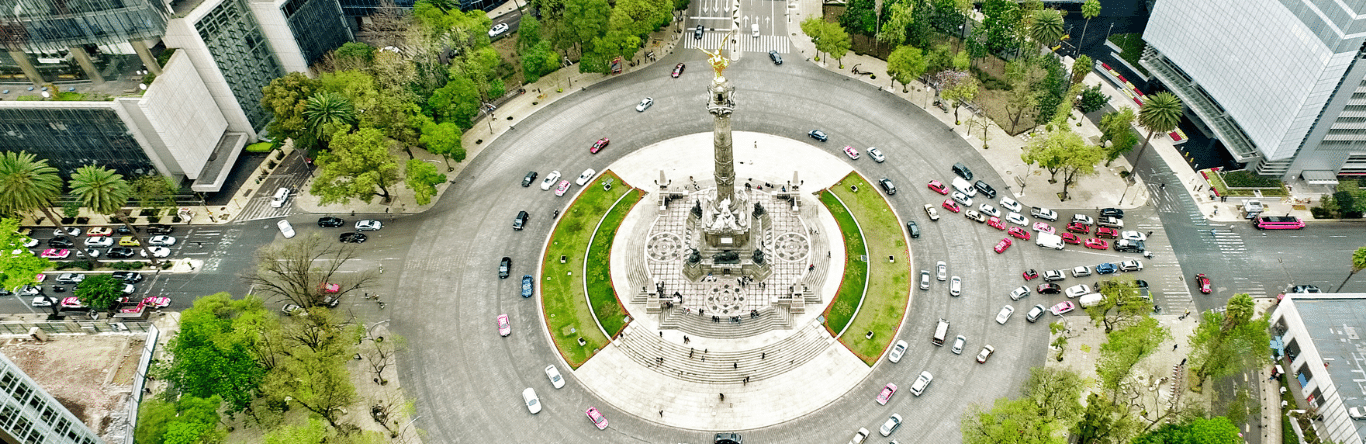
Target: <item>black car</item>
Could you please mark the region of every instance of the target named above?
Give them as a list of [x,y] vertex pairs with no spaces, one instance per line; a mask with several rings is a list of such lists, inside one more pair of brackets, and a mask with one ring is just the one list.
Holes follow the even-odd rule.
[[343,233],[339,236],[339,241],[343,243],[362,243],[367,240],[367,236],[365,234],[356,232],[349,232]]
[[148,234],[161,235],[166,235],[170,234],[174,231],[174,227],[169,225],[161,224],[151,224],[146,227],[146,231]]
[[121,235],[133,235],[133,230],[129,228],[131,226],[125,225],[120,225],[114,230],[116,234]]
[[116,271],[112,273],[112,277],[119,279],[127,283],[135,283],[139,282],[143,280],[143,276],[139,272],[125,271]]
[[768,54],[770,59],[772,60],[775,65],[780,65],[783,63],[780,54],[775,50],[770,50]]
[[136,252],[132,248],[126,247],[111,247],[107,253],[107,257],[116,259],[129,258],[135,256]]
[[510,257],[503,257],[500,262],[498,273],[500,279],[506,279],[510,274],[511,261]]
[[974,188],[975,188],[984,195],[989,198],[995,198],[997,194],[993,187],[981,180],[977,180],[974,184]]
[[906,225],[908,232],[912,238],[919,238],[920,234],[918,226],[915,221],[908,221]]
[[1104,208],[1099,211],[1099,215],[1104,217],[1124,218],[1124,212],[1122,209],[1112,208]]
[[539,174],[535,171],[529,171],[525,176],[521,183],[521,187],[528,187],[535,181]]
[[1321,291],[1317,286],[1311,285],[1297,285],[1292,288],[1292,293],[1320,293]]
[[818,129],[809,132],[808,135],[812,138],[818,140],[822,142],[826,142],[828,140],[828,136],[822,131]]
[[513,225],[513,229],[519,231],[523,229],[530,215],[524,210],[518,213],[514,220]]
[[534,278],[530,275],[524,275],[522,279],[521,296],[525,298],[529,298],[533,295],[534,287]]
[[896,187],[890,179],[884,177],[879,180],[880,185],[886,194],[891,195],[896,195]]
[[342,226],[346,223],[343,219],[336,217],[332,217],[322,217],[318,219],[318,226],[323,227],[329,228]]
[[697,39],[701,39],[703,36],[704,30],[704,26],[700,24],[696,26],[694,33],[694,38]]
[[972,180],[973,174],[970,169],[961,163],[955,163],[952,167],[953,172],[965,180]]
[[1039,285],[1036,289],[1037,293],[1042,294],[1058,294],[1062,292],[1060,285],[1052,283],[1044,283]]
[[75,244],[70,238],[63,236],[59,237],[55,237],[47,241],[48,246],[55,248],[70,248]]

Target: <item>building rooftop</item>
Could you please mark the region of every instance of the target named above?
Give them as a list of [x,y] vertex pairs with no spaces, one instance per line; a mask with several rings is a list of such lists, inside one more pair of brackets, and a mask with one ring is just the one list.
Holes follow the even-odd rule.
[[[1344,404],[1348,406],[1366,406],[1366,361],[1366,341],[1361,336],[1362,330],[1366,328],[1366,293],[1356,298],[1295,298],[1294,303],[1316,348],[1326,365],[1326,370]],[[1366,421],[1354,421],[1359,436],[1366,436]]]

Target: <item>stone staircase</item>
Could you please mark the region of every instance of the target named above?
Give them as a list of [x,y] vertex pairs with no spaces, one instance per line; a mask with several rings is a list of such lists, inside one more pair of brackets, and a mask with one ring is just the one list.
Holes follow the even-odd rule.
[[747,377],[750,383],[779,376],[794,369],[819,356],[834,340],[819,323],[813,322],[780,341],[750,350],[722,352],[711,352],[669,342],[658,337],[651,331],[628,327],[614,343],[628,357],[639,364],[667,376],[687,382],[729,384],[742,383]]
[[711,314],[699,315],[695,312],[687,313],[677,308],[667,310],[660,315],[659,328],[677,330],[691,336],[720,339],[737,339],[749,337],[775,330],[791,329],[795,318],[787,310],[771,307],[765,307],[758,310],[759,314],[758,318],[752,318],[748,315],[739,315],[739,322],[732,322],[729,316],[720,316],[719,322],[713,322]]

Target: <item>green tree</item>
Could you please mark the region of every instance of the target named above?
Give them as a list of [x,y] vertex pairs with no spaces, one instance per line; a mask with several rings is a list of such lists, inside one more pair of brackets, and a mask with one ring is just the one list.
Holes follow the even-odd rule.
[[1083,411],[1080,401],[1081,394],[1086,385],[1079,374],[1072,370],[1050,367],[1032,367],[1030,371],[1030,375],[1023,388],[1023,397],[1031,401],[1039,414],[1062,425],[1069,424],[1077,420]]
[[1224,417],[1196,418],[1190,421],[1179,424],[1165,424],[1157,429],[1143,435],[1137,436],[1131,443],[1136,444],[1213,444],[1243,442],[1238,427]]
[[850,35],[846,32],[844,28],[834,23],[825,23],[826,30],[824,31],[821,41],[824,46],[823,52],[836,59],[839,64],[839,68],[843,70],[842,58],[846,56],[852,46],[852,41]]
[[255,397],[265,369],[253,356],[251,350],[256,347],[259,335],[256,324],[242,325],[248,320],[260,317],[266,310],[261,299],[251,295],[237,301],[225,292],[195,299],[193,307],[181,313],[179,332],[168,343],[167,349],[174,358],[164,372],[174,388],[181,394],[203,398],[221,397],[231,412],[241,411]]
[[156,174],[136,177],[130,184],[132,195],[137,201],[139,206],[143,207],[161,209],[173,208],[176,206],[175,195],[179,188],[177,184],[170,178]]
[[588,45],[596,38],[604,36],[607,32],[611,9],[607,0],[565,0],[565,9],[563,17],[557,28],[562,34],[559,39],[561,49],[575,48],[580,53],[587,52],[583,45]]
[[616,0],[609,17],[608,30],[619,30],[626,34],[638,37],[643,37],[672,21],[672,2],[661,0]]
[[1102,344],[1096,370],[1101,382],[1101,387],[1110,394],[1109,402],[1117,402],[1122,384],[1132,373],[1133,367],[1158,350],[1162,343],[1171,338],[1170,331],[1159,324],[1156,319],[1145,316],[1133,324],[1106,333],[1107,342]]
[[1045,417],[1040,417],[1027,399],[1019,399],[997,398],[989,411],[976,404],[971,405],[960,423],[963,444],[1063,444],[1067,442],[1065,438],[1055,433],[1055,422]]
[[220,442],[228,433],[218,427],[220,417],[217,411],[223,403],[222,399],[216,396],[208,399],[191,396],[182,396],[174,402],[168,402],[159,398],[151,398],[143,402],[139,409],[138,422],[134,441],[148,443],[183,443],[187,444]]
[[1088,397],[1083,416],[1071,429],[1075,442],[1090,444],[1125,444],[1137,432],[1140,426],[1132,417],[1126,409],[1104,398],[1099,393],[1091,392]]
[[917,48],[903,45],[898,47],[888,56],[887,71],[892,80],[892,88],[899,81],[903,86],[903,92],[906,92],[906,87],[909,82],[920,77],[926,71],[926,63],[921,50]]
[[282,323],[282,332],[285,342],[283,356],[265,377],[261,389],[264,396],[301,406],[326,420],[335,428],[339,427],[338,421],[345,407],[359,401],[346,364],[356,353],[356,346],[364,332],[361,326],[339,323],[331,311],[321,307],[307,309],[307,316],[294,316]]
[[378,129],[366,128],[353,133],[338,131],[332,138],[330,151],[321,153],[315,163],[318,167],[318,175],[311,186],[310,193],[319,197],[323,205],[344,202],[354,198],[368,203],[376,196],[381,196],[387,203],[390,199],[389,189],[398,179],[397,158],[389,152],[392,142]]
[[1089,20],[1099,15],[1101,11],[1101,5],[1099,0],[1086,0],[1081,7],[1081,12],[1083,17],[1086,20],[1084,24],[1083,33],[1080,40],[1078,40],[1077,52],[1080,53],[1081,45],[1084,41],[1086,30],[1089,25]]
[[531,15],[523,15],[518,27],[517,34],[517,47],[519,51],[525,51],[536,46],[545,41],[541,33],[541,22]]
[[1359,248],[1353,252],[1351,259],[1351,264],[1349,274],[1339,286],[1336,292],[1340,292],[1347,282],[1358,272],[1366,268],[1366,246]]
[[1070,198],[1068,191],[1070,186],[1079,178],[1096,174],[1096,167],[1102,160],[1104,156],[1104,150],[1098,146],[1083,143],[1078,147],[1068,150],[1063,157],[1061,170],[1064,176],[1064,184],[1062,194],[1064,200]]
[[876,31],[878,18],[875,9],[876,6],[874,0],[850,0],[847,4],[845,11],[839,16],[838,21],[839,25],[844,29],[855,34],[867,36],[873,36]]
[[810,38],[818,51],[817,58],[818,60],[821,53],[826,52],[822,49],[826,47],[821,43],[825,36],[827,29],[826,22],[819,17],[811,17],[799,23],[801,31]]
[[1064,127],[1051,128],[1041,136],[1032,137],[1024,149],[1022,159],[1028,164],[1037,165],[1050,171],[1050,183],[1055,183],[1056,174],[1065,167],[1069,151],[1081,149],[1086,145],[1080,136]]
[[297,148],[306,149],[313,146],[315,139],[307,129],[304,114],[309,98],[317,92],[319,82],[300,72],[292,72],[272,81],[262,89],[262,106],[273,114],[273,118],[267,125],[267,132],[281,141],[285,139],[293,139]]
[[974,100],[979,90],[979,84],[976,79],[964,71],[942,71],[938,77],[941,87],[940,96],[952,103],[954,110],[955,124],[962,124],[959,115],[959,108],[964,104]]
[[559,69],[560,65],[560,60],[559,55],[555,53],[548,41],[541,41],[540,43],[521,52],[523,76],[527,83],[533,83],[537,81],[544,75]]
[[1254,304],[1250,296],[1246,294],[1237,294],[1229,299],[1224,313],[1208,311],[1203,314],[1203,320],[1189,339],[1190,355],[1190,365],[1200,388],[1206,380],[1235,374],[1239,371],[1269,362],[1270,357],[1266,344],[1270,341],[1268,331],[1269,324],[1265,316],[1257,319],[1252,319]]
[[332,70],[338,71],[359,70],[366,70],[374,61],[375,48],[365,43],[359,42],[347,42],[340,47],[332,51],[325,60],[324,63],[330,62]]
[[1100,124],[1102,135],[1101,141],[1103,145],[1109,142],[1105,157],[1107,167],[1122,154],[1132,150],[1138,139],[1131,127],[1136,116],[1132,108],[1123,108],[1120,110],[1103,115]]
[[1103,93],[1100,85],[1096,85],[1085,89],[1081,92],[1081,96],[1076,105],[1076,106],[1083,114],[1093,112],[1102,108],[1108,101],[1108,97]]
[[61,220],[53,211],[53,203],[62,193],[63,181],[54,167],[49,166],[46,159],[37,159],[35,155],[24,151],[9,151],[0,156],[0,215],[15,216],[35,210],[40,211],[65,231],[65,227]]
[[1116,329],[1124,327],[1146,318],[1150,307],[1149,301],[1141,297],[1137,284],[1133,279],[1114,278],[1099,282],[1100,288],[1093,289],[1106,297],[1101,302],[1085,309],[1096,326],[1103,326],[1106,333],[1110,333]]
[[309,98],[304,114],[306,126],[313,136],[325,144],[337,133],[342,131],[349,132],[355,127],[356,119],[355,109],[350,101],[342,94],[331,92],[320,92]]
[[81,301],[82,305],[96,311],[111,311],[119,306],[118,301],[123,294],[124,282],[107,274],[94,274],[84,280],[73,290],[73,294]]
[[914,3],[910,0],[903,0],[892,3],[884,3],[884,9],[889,12],[883,14],[886,18],[876,37],[877,42],[899,48],[907,39],[907,29],[913,19]]
[[[71,176],[69,183],[71,193],[79,200],[80,204],[94,213],[108,215],[118,215],[123,205],[127,203],[134,190],[121,175],[107,168],[90,165],[79,167],[76,173]],[[116,216],[129,230],[133,231],[124,217]]]
[[450,79],[443,87],[433,92],[427,103],[437,121],[454,123],[462,130],[467,130],[472,127],[473,118],[479,113],[480,99],[479,90],[473,81],[463,76],[459,76]]
[[443,183],[447,180],[447,176],[438,172],[435,165],[418,159],[411,159],[407,162],[405,179],[406,185],[415,192],[416,202],[420,205],[426,205],[430,203],[432,198],[437,192],[436,185]]
[[462,132],[458,126],[453,123],[436,123],[429,120],[422,127],[421,141],[427,148],[429,152],[443,156],[449,173],[454,170],[450,163],[453,159],[457,163],[464,160],[467,154],[463,147]]
[[19,233],[19,220],[11,218],[0,218],[0,285],[7,289],[11,289],[25,285],[36,283],[36,275],[51,267],[51,261],[34,255],[32,251],[22,246],[29,240],[28,236]]
[[1137,116],[1139,125],[1149,131],[1135,159],[1134,164],[1138,165],[1153,136],[1158,133],[1166,133],[1175,129],[1179,123],[1183,113],[1183,105],[1180,99],[1169,92],[1164,91],[1147,97]]
[[1081,55],[1074,61],[1070,80],[1070,84],[1073,85],[1080,84],[1093,67],[1093,61],[1088,55]]
[[982,25],[985,29],[985,45],[990,52],[1002,54],[1016,50],[1015,37],[1015,25],[1019,22],[1020,10],[1019,6],[1016,2],[1008,0],[983,0],[982,9],[984,19]]
[[1054,9],[1044,9],[1034,12],[1032,19],[1032,23],[1029,29],[1029,36],[1034,40],[1041,50],[1059,40],[1064,34],[1064,23],[1061,11]]

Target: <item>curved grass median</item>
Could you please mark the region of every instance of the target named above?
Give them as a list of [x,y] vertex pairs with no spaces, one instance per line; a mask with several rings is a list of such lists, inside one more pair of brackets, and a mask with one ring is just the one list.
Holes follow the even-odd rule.
[[644,195],[643,190],[636,190],[623,196],[601,220],[588,253],[588,266],[585,276],[590,302],[599,323],[610,337],[615,337],[626,325],[626,314],[612,284],[610,273],[610,255],[617,231],[625,217]]
[[820,200],[833,215],[839,226],[844,240],[846,261],[839,289],[833,301],[824,312],[825,325],[832,335],[837,335],[851,321],[863,295],[865,282],[867,277],[867,262],[860,258],[866,254],[863,238],[856,224],[843,204],[829,191],[821,191]]
[[[856,316],[847,321],[849,327],[839,341],[871,366],[891,343],[904,316],[910,292],[910,275],[908,250],[900,222],[886,201],[876,188],[856,173],[852,173],[821,194],[821,199],[836,217],[840,224],[846,243],[847,264],[844,281],[827,315],[827,325],[833,332],[840,332],[831,321],[836,318],[838,312],[851,304],[858,305],[857,293],[863,290],[863,269],[867,270],[867,284]],[[860,227],[867,252],[869,262],[859,263],[861,252],[849,249],[851,233],[857,238]],[[851,276],[851,271],[857,271],[858,277]],[[851,191],[850,186],[856,186],[859,191]],[[895,258],[895,262],[888,262],[888,256]],[[869,331],[873,333],[871,340],[866,336]],[[827,197],[831,192],[839,198]],[[855,220],[858,227],[852,227]]]
[[[546,323],[557,348],[571,367],[576,368],[585,362],[598,350],[607,344],[609,339],[602,334],[597,325],[584,293],[584,282],[582,274],[591,235],[610,209],[625,194],[634,190],[609,170],[582,191],[557,222],[542,262],[541,294]],[[609,179],[613,181],[613,189],[604,191],[601,183]],[[605,274],[607,263],[594,263],[594,269],[602,268]]]

